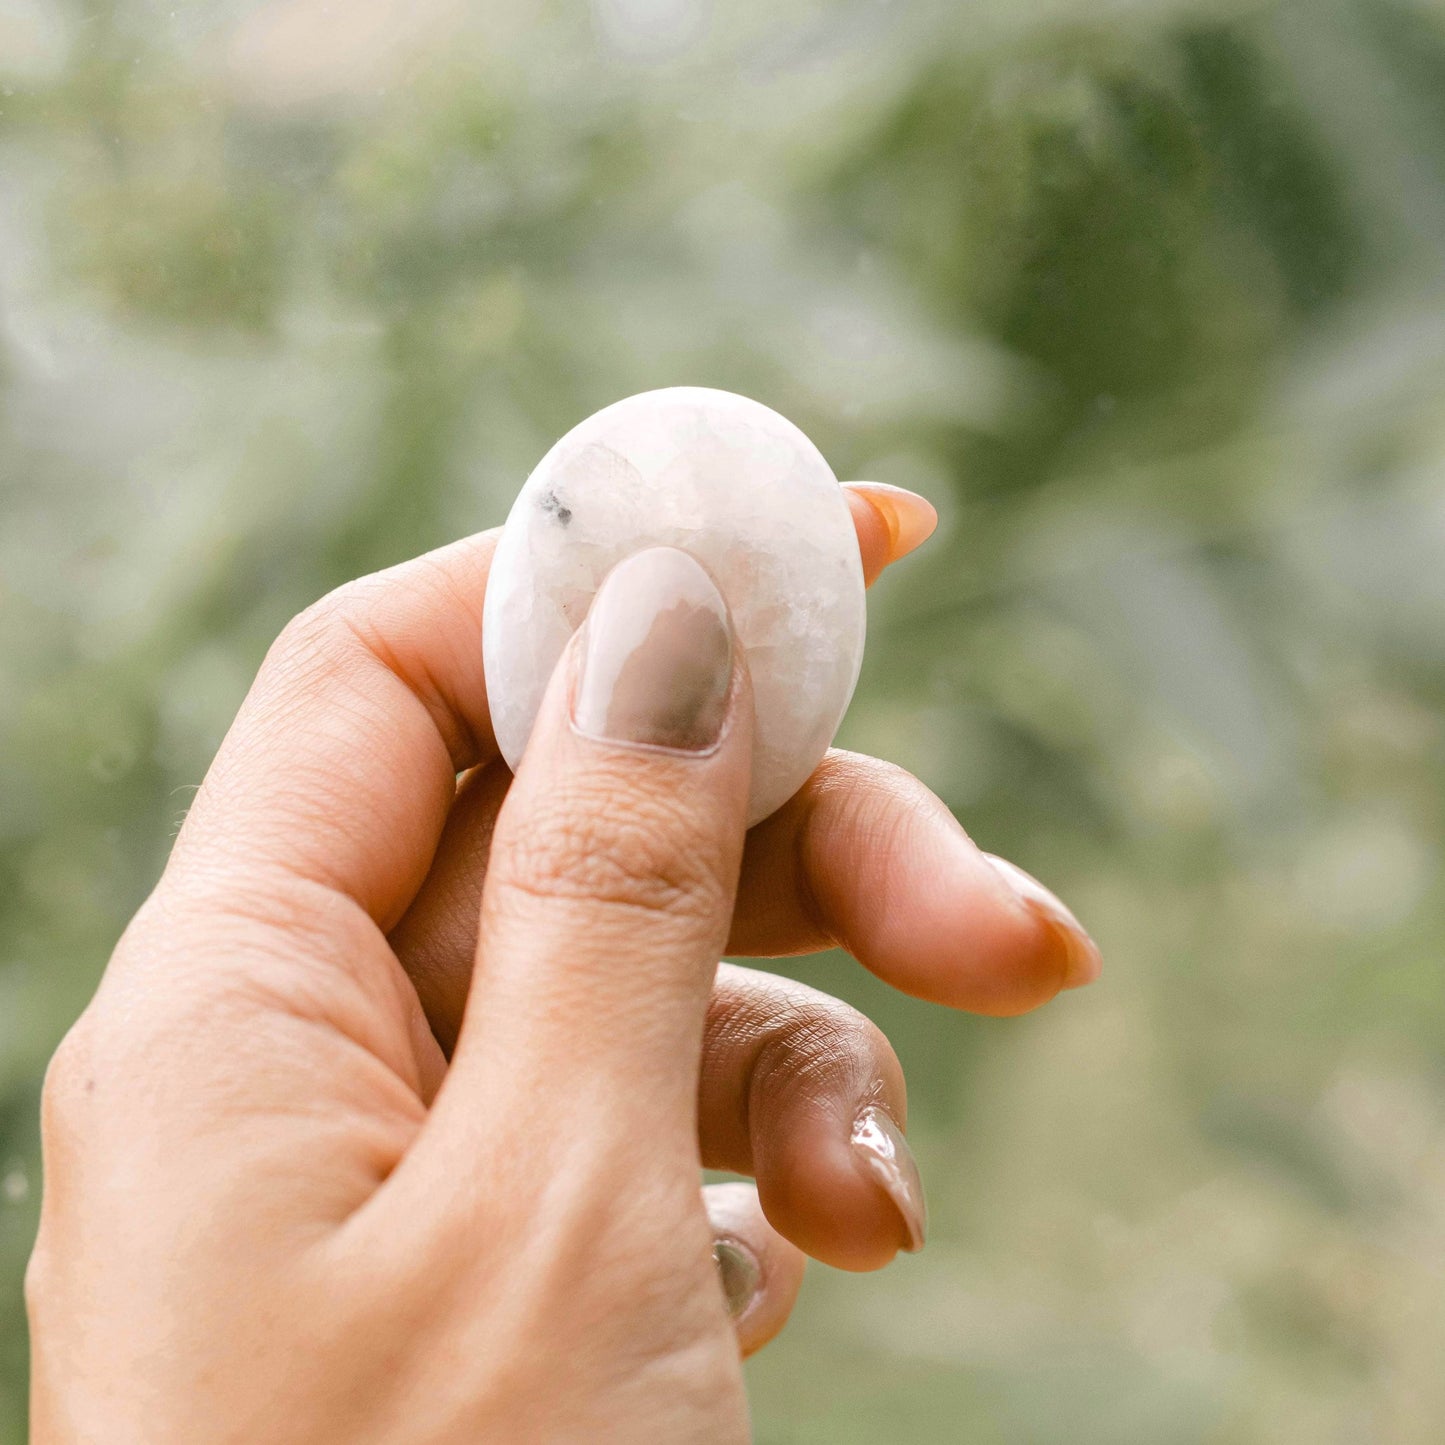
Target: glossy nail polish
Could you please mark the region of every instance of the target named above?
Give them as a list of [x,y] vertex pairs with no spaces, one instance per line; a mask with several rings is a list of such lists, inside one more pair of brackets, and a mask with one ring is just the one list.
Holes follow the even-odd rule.
[[727,1304],[729,1314],[735,1321],[744,1315],[757,1294],[761,1284],[761,1268],[752,1251],[738,1241],[727,1237],[720,1237],[714,1240],[712,1254]]
[[912,552],[930,537],[937,527],[938,518],[936,510],[927,499],[916,493],[884,483],[872,482],[851,482],[850,488],[862,495],[883,521],[890,538],[888,562],[895,562]]
[[686,752],[707,752],[717,744],[727,715],[732,675],[732,632],[725,604],[707,571],[689,553],[659,546],[635,554],[613,569],[596,595],[585,623],[581,671],[573,699],[572,722],[579,732],[600,740]]
[[853,1124],[850,1141],[855,1158],[867,1174],[885,1190],[901,1217],[908,1238],[907,1251],[916,1252],[924,1246],[927,1228],[927,1207],[920,1173],[915,1159],[903,1133],[894,1120],[878,1106],[869,1106],[860,1113]]
[[1071,911],[1049,890],[1031,875],[1006,859],[985,852],[985,857],[1023,903],[1057,938],[1065,956],[1064,989],[1081,987],[1096,980],[1102,971],[1102,958],[1099,949]]

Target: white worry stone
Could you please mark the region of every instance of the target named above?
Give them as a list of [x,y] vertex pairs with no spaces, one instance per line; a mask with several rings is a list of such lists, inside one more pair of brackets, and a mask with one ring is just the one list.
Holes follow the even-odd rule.
[[513,505],[492,564],[484,612],[485,671],[495,736],[509,766],[518,767],[551,674],[604,578],[625,557],[650,546],[667,545],[688,551],[709,569],[728,605],[751,674],[755,703],[755,732],[749,826],[772,813],[799,788],[824,755],[849,703],[861,665],[865,628],[864,584],[856,535],[846,497],[821,453],[797,427],[766,406],[736,394],[682,386],[635,395],[594,414],[557,442],[531,474]]

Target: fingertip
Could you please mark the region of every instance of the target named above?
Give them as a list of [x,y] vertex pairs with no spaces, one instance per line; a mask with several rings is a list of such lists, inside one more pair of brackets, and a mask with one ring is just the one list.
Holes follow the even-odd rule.
[[858,481],[843,484],[859,537],[866,582],[869,586],[886,567],[908,555],[928,540],[938,525],[938,516],[933,504],[919,494],[885,483]]
[[905,993],[951,1007],[992,1016],[1014,1016],[1042,1005],[1063,989],[1097,976],[1097,950],[1064,906],[1037,883],[996,864],[981,852],[943,804],[907,773],[867,760],[838,756],[834,767],[852,770],[851,786],[825,793],[808,820],[801,842],[803,868],[822,913],[841,943],[874,973]]
[[983,857],[1001,876],[1020,901],[1057,939],[1064,961],[1062,990],[1078,989],[1096,981],[1101,976],[1103,960],[1099,948],[1071,910],[1054,893],[1017,865],[996,855],[984,853]]
[[873,930],[860,945],[859,959],[907,993],[947,1006],[989,1016],[1008,1017],[1024,1014],[1050,1001],[1064,987],[1070,959],[1058,933],[951,821],[915,822],[916,875],[908,913],[877,920]]
[[760,1151],[758,1175],[761,1206],[771,1225],[809,1256],[829,1266],[851,1272],[871,1272],[887,1266],[899,1253],[914,1248],[914,1232],[887,1188],[882,1185],[852,1139],[851,1125],[845,1121],[833,1121],[833,1128],[810,1135],[799,1132],[772,1149]]
[[737,1332],[740,1351],[745,1357],[762,1348],[782,1330],[791,1314],[802,1285],[807,1257],[772,1227],[764,1215],[755,1186],[740,1182],[706,1186],[702,1193],[713,1236],[713,1258],[729,1314]]
[[919,1248],[927,1226],[922,1188],[912,1156],[895,1120],[906,1118],[906,1088],[900,1063],[885,1035],[869,1019],[845,1003],[796,982],[730,965],[720,966],[710,1010],[699,1093],[698,1123],[705,1165],[754,1175],[765,1214],[773,1227],[815,1259],[848,1270],[872,1270],[887,1264],[898,1251]]

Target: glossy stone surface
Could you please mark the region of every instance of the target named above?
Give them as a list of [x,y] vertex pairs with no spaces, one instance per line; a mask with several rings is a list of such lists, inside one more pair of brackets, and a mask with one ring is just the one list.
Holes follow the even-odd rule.
[[797,427],[767,407],[734,394],[701,388],[672,388],[631,397],[593,415],[562,438],[535,468],[512,508],[492,566],[486,599],[484,649],[489,698],[497,741],[510,766],[518,766],[551,673],[610,568],[647,545],[669,545],[687,550],[709,569],[726,600],[752,676],[757,713],[749,823],[767,817],[801,785],[828,748],[849,702],[861,664],[865,625],[864,585],[856,537],[845,496],[823,456]]

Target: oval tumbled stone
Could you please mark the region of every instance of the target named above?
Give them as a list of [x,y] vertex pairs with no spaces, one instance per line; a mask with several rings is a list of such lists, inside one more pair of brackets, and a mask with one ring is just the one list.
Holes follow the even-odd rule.
[[756,717],[749,825],[769,815],[799,788],[826,752],[850,700],[861,664],[865,627],[864,585],[858,545],[846,497],[821,453],[795,425],[758,402],[722,391],[684,386],[639,394],[599,411],[564,436],[538,464],[515,501],[494,558],[485,603],[485,671],[495,735],[504,758],[517,768],[552,671],[607,573],[622,559],[648,546],[667,545],[688,551],[708,568],[727,602],[752,677]]

